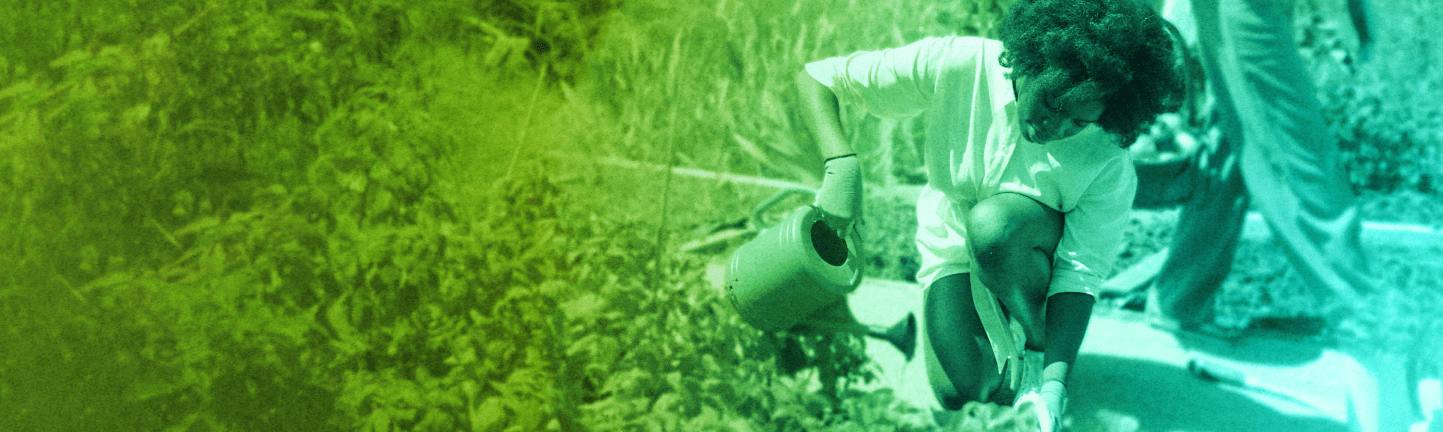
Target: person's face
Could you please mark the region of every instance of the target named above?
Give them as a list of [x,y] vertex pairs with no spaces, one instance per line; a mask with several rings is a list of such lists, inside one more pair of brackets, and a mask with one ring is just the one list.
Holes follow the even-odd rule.
[[1076,134],[1089,125],[1096,123],[1104,112],[1106,106],[1101,99],[1077,102],[1058,106],[1055,93],[1042,89],[1030,76],[1016,79],[1019,126],[1026,140],[1041,144],[1068,138]]

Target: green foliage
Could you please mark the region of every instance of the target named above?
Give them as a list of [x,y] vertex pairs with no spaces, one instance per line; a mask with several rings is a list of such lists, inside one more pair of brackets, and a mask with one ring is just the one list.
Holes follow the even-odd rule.
[[[600,48],[592,54],[592,101],[607,108],[618,121],[624,138],[605,151],[632,160],[668,163],[674,156],[678,165],[814,183],[819,182],[820,155],[795,109],[794,79],[805,63],[859,51],[899,46],[925,37],[953,34],[981,34],[995,37],[994,25],[1006,2],[995,1],[809,2],[798,3],[730,0],[711,3],[628,2],[620,8]],[[852,130],[853,146],[878,161],[867,175],[879,184],[892,184],[895,175],[913,183],[921,180],[920,136],[922,118],[886,121],[849,109],[843,124]],[[649,143],[674,143],[674,152]]]
[[[490,339],[492,321],[506,317],[533,324],[548,311],[557,249],[544,238],[492,236],[491,225],[530,236],[547,218],[525,212],[541,207],[531,195],[487,224],[458,208],[453,185],[446,182],[456,141],[426,114],[434,92],[410,66],[427,59],[427,43],[461,44],[473,35],[421,27],[419,23],[454,29],[465,18],[487,15],[438,2],[405,5],[382,2],[194,2],[6,3],[5,30],[28,44],[23,51],[7,42],[0,58],[0,252],[0,311],[4,311],[0,369],[0,430],[351,430],[364,426],[456,430],[466,421],[490,420],[486,394],[534,396],[549,393],[548,375],[510,373],[520,365],[557,363],[534,352],[556,338],[542,334],[541,345]],[[526,408],[550,420],[551,402]],[[516,251],[517,240],[538,240],[536,247]]]
[[[0,269],[0,430],[424,430],[428,431],[637,430],[833,431],[926,429],[903,420],[918,415],[886,390],[861,390],[872,379],[859,337],[847,334],[765,334],[743,324],[705,279],[707,259],[674,254],[667,219],[695,209],[697,196],[737,200],[735,184],[696,194],[668,189],[659,215],[596,214],[615,202],[583,207],[577,176],[555,175],[557,162],[534,157],[554,148],[594,157],[615,156],[808,181],[818,174],[816,155],[790,109],[792,77],[804,62],[946,33],[989,34],[1000,2],[782,4],[728,0],[705,5],[619,2],[312,0],[311,1],[13,2],[0,7],[0,40],[5,40],[0,56]],[[436,73],[475,73],[487,81],[540,83],[538,91],[582,106],[592,130],[535,133],[511,153],[514,134],[471,131],[489,111],[463,112],[470,97],[506,105],[512,100],[443,86]],[[868,174],[879,183],[917,181],[919,121],[883,122],[848,112],[860,149],[897,154]],[[980,430],[1011,411],[985,406],[970,411]],[[871,235],[910,234],[901,219],[875,223]],[[501,178],[485,178],[476,167],[510,155]],[[684,218],[710,220],[729,208]]]
[[481,3],[479,19],[465,19],[466,23],[482,32],[482,38],[489,42],[485,61],[500,64],[528,63],[547,66],[552,75],[568,83],[573,82],[582,71],[582,59],[597,46],[598,37],[604,29],[610,12],[618,6],[620,0],[579,0],[563,2],[532,0],[506,0]]
[[1370,17],[1373,42],[1368,58],[1362,57],[1356,36],[1341,6],[1317,2],[1301,2],[1298,6],[1298,39],[1305,62],[1320,83],[1319,92],[1325,117],[1338,140],[1349,179],[1356,190],[1387,193],[1399,190],[1408,190],[1437,195],[1439,177],[1443,175],[1443,127],[1439,127],[1443,114],[1436,102],[1443,93],[1443,81],[1429,69],[1443,54],[1439,47],[1416,38],[1439,24],[1436,5],[1410,0],[1384,0],[1374,2]]
[[863,252],[868,260],[865,274],[871,277],[893,280],[915,281],[921,258],[915,242],[915,234],[917,230],[916,205],[915,199],[908,197],[873,195],[866,198],[864,213],[866,220],[862,228],[863,241],[867,249]]
[[[439,89],[423,75],[437,45],[469,47],[483,69],[501,76],[538,68],[562,81],[582,62],[575,52],[511,57],[495,28],[557,45],[582,44],[600,25],[598,6],[487,3],[472,10],[438,2],[407,6],[382,2],[252,2],[155,5],[160,12],[101,21],[77,6],[11,5],[45,11],[48,18],[10,28],[16,34],[51,35],[31,51],[5,57],[0,95],[0,231],[6,232],[0,264],[9,269],[0,288],[5,333],[0,334],[0,428],[23,430],[762,430],[891,428],[893,416],[861,401],[887,402],[891,396],[851,388],[866,376],[859,338],[851,335],[767,336],[741,323],[702,279],[704,261],[668,255],[655,226],[572,214],[562,190],[524,161],[513,175],[471,189],[455,184],[459,134],[429,115]],[[517,18],[550,7],[576,25],[527,35]],[[777,357],[790,345],[812,359],[787,373],[778,370]],[[63,32],[59,23],[83,23]]]

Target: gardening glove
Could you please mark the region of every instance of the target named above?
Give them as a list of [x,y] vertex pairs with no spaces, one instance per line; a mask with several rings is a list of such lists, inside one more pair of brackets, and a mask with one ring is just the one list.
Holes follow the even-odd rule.
[[862,190],[860,164],[856,153],[828,159],[825,163],[824,174],[822,184],[816,195],[814,205],[822,211],[823,218],[830,227],[841,232],[844,239],[849,233],[853,223],[861,218],[861,210]]
[[1065,409],[1067,401],[1067,392],[1065,386],[1058,380],[1048,380],[1038,389],[1027,393],[1018,398],[1013,407],[1020,409],[1031,409],[1038,421],[1041,432],[1057,432],[1061,430],[1062,424],[1062,415]]

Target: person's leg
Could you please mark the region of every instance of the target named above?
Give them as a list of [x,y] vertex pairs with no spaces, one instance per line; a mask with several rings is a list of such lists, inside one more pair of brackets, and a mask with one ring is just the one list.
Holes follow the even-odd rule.
[[1214,317],[1212,299],[1230,270],[1249,203],[1238,160],[1244,136],[1223,69],[1224,59],[1235,57],[1231,40],[1225,37],[1219,0],[1193,0],[1192,8],[1209,90],[1214,100],[1216,123],[1222,133],[1216,148],[1201,150],[1197,164],[1201,184],[1183,207],[1167,259],[1152,283],[1147,309],[1155,324],[1174,325],[1190,330],[1211,326]]
[[[1149,312],[1164,322],[1175,323],[1187,330],[1212,324],[1214,318],[1212,298],[1229,273],[1249,203],[1247,192],[1238,169],[1234,163],[1220,170],[1211,170],[1204,183],[1182,209],[1166,261],[1153,280]],[[1213,153],[1220,157],[1224,153]]]
[[1264,216],[1277,239],[1284,245],[1290,262],[1307,284],[1328,290],[1346,305],[1360,305],[1360,295],[1374,290],[1377,282],[1370,274],[1359,243],[1361,223],[1340,159],[1338,146],[1323,119],[1312,82],[1297,53],[1291,28],[1292,3],[1269,0],[1221,0],[1220,26],[1223,39],[1231,48],[1232,56],[1220,56],[1217,63],[1243,132],[1240,165],[1243,177],[1258,211]]
[[955,274],[937,279],[925,290],[924,307],[925,333],[924,349],[933,390],[942,406],[950,410],[961,409],[966,402],[986,400],[1000,383],[996,360],[977,313],[968,274]]
[[[1230,271],[1250,201],[1238,162],[1238,142],[1242,137],[1240,125],[1230,107],[1231,101],[1225,93],[1216,96],[1221,110],[1215,114],[1222,136],[1216,146],[1202,150],[1196,162],[1199,182],[1194,192],[1182,208],[1167,258],[1152,283],[1147,309],[1156,324],[1179,327],[1186,330],[1211,328],[1214,320],[1213,297]],[[1213,44],[1204,44],[1208,68],[1215,71]],[[1200,32],[1215,30],[1210,22],[1199,20]],[[1210,74],[1210,85],[1222,85],[1216,74]]]
[[[1053,380],[1065,384],[1088,326],[1094,298],[1086,293],[1062,293],[1049,297],[1048,292],[1051,284],[1053,257],[1062,235],[1064,220],[1063,214],[1027,197],[1018,194],[1002,193],[978,202],[969,210],[966,226],[977,278],[998,300],[1009,314],[1023,325],[1028,350],[1045,352],[1041,377],[1022,377],[1024,383],[1030,381],[1037,385]],[[1056,404],[1059,410],[1062,400],[1051,400],[1048,404]],[[1059,393],[1048,397],[1064,397]]]
[[1042,351],[1046,341],[1045,336],[1043,308],[1052,277],[1052,258],[1061,236],[1063,221],[1062,214],[1026,196],[1010,193],[1002,193],[980,201],[972,207],[965,221],[969,245],[978,279],[999,300],[1010,316],[1022,324],[1027,338],[1026,347],[1031,350]]

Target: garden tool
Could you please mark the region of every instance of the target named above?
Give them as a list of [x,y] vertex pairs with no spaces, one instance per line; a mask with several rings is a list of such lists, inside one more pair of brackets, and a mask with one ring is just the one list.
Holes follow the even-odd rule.
[[828,225],[817,207],[810,205],[799,208],[784,220],[770,227],[762,227],[762,213],[788,195],[811,191],[788,189],[780,192],[755,208],[749,222],[760,229],[756,238],[741,246],[731,257],[726,268],[724,293],[746,323],[765,331],[786,331],[805,323],[805,330],[850,331],[883,339],[893,344],[910,360],[915,346],[916,322],[911,314],[890,327],[870,326],[859,323],[851,314],[844,299],[861,284],[860,240],[858,230],[848,230],[845,240],[837,229]]
[[843,298],[861,284],[859,257],[856,253],[858,240],[854,237],[850,243],[839,236],[836,231],[822,222],[820,213],[814,206],[804,206],[778,224],[761,230],[755,238],[739,248],[728,262],[725,289],[726,296],[747,323],[765,331],[781,331],[789,329],[806,317]]
[[1187,368],[1189,372],[1203,380],[1222,383],[1245,389],[1250,389],[1258,392],[1290,401],[1305,406],[1312,406],[1309,402],[1295,396],[1287,390],[1246,375],[1240,371],[1219,363],[1195,357],[1188,362]]
[[866,335],[887,341],[904,354],[904,358],[908,361],[912,359],[917,342],[917,324],[913,313],[908,313],[906,317],[889,327],[883,327],[879,325],[866,325]]
[[983,285],[975,271],[969,275],[974,303],[986,334],[991,343],[1001,381],[988,399],[995,403],[1029,411],[1037,418],[1041,432],[1053,432],[1061,429],[1061,420],[1066,408],[1066,389],[1060,381],[1042,381],[1045,353],[1026,349],[1026,336],[1021,323],[1007,314],[994,294]]

